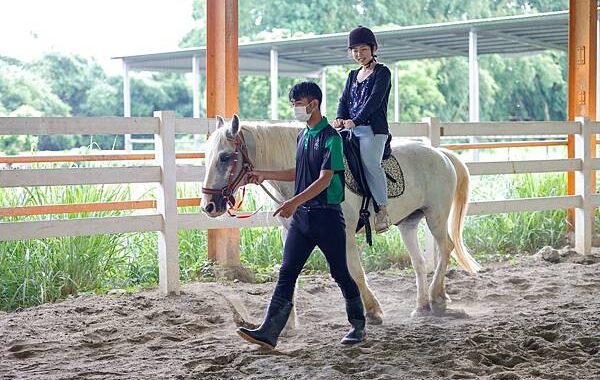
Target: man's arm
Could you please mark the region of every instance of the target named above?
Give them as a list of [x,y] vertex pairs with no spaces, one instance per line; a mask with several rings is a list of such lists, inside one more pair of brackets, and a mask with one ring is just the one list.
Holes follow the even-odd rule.
[[256,170],[249,172],[248,183],[261,184],[264,180],[285,181],[295,181],[295,168],[285,170],[277,171],[258,171]]
[[309,186],[306,189],[289,200],[282,203],[278,209],[274,212],[273,216],[279,215],[286,218],[290,217],[300,205],[314,198],[327,188],[330,184],[334,174],[334,170],[321,170],[320,173],[319,178]]

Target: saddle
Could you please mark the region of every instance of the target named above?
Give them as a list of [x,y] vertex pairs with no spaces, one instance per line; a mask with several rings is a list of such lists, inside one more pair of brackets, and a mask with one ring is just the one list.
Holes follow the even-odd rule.
[[[349,190],[362,197],[361,207],[359,215],[359,220],[356,229],[357,232],[365,227],[366,236],[368,244],[372,246],[372,234],[369,219],[370,213],[368,209],[372,199],[372,195],[367,181],[365,176],[360,154],[360,148],[358,138],[354,137],[351,130],[344,130],[340,131],[343,143],[345,174],[345,183]],[[392,135],[388,135],[382,159],[382,165],[385,171],[387,180],[388,198],[393,198],[401,196],[404,192],[405,186],[403,174],[400,166],[396,158],[392,155],[391,144]],[[373,202],[375,212],[379,211],[378,205]]]

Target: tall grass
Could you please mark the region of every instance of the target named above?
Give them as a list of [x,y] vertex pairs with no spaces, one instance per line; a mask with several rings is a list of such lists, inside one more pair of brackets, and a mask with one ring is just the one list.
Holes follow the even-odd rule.
[[[103,291],[110,288],[135,288],[155,285],[158,281],[157,233],[138,233],[40,239],[11,242],[0,242],[0,309],[12,309],[56,300],[72,294],[89,291]],[[481,261],[526,252],[533,252],[545,245],[564,245],[566,211],[558,210],[545,212],[500,214],[468,217],[465,229],[465,242]],[[17,206],[62,203],[105,202],[131,199],[133,191],[127,186],[104,186],[43,187],[20,189],[0,189],[1,206]],[[519,198],[565,194],[565,175],[545,175],[520,175],[509,177],[493,176],[473,177],[472,200]],[[283,247],[280,228],[251,228],[241,230],[241,263],[259,273],[272,273],[281,260]],[[366,271],[408,266],[409,260],[398,231],[394,229],[386,234],[373,236],[373,247],[367,246],[364,236],[359,235],[356,240]],[[211,275],[211,266],[207,257],[207,233],[203,230],[182,230],[179,234],[181,279],[187,281]],[[129,212],[98,212],[94,213],[59,215],[21,218],[5,218],[0,221],[39,220],[123,215]],[[311,272],[328,270],[323,254],[317,251],[310,258],[304,270]],[[199,185],[178,185],[178,197],[199,197]],[[250,210],[256,209],[262,196],[251,191],[246,196],[244,207]],[[147,191],[136,191],[145,198],[153,195]],[[180,209],[180,212],[199,212],[197,208]]]
[[[125,248],[119,235],[97,235],[93,236],[40,239],[0,242],[0,308],[8,309],[51,301],[82,291],[101,289],[107,286],[106,280],[118,272],[126,254]],[[18,206],[58,203],[108,202],[127,199],[130,193],[127,186],[71,186],[69,187],[42,187],[18,189],[0,189],[0,198],[3,206]],[[114,211],[93,213],[27,217],[19,220],[45,220],[49,219],[117,215]],[[3,218],[2,221],[14,221],[18,218]]]
[[[553,211],[515,213],[472,216],[467,219],[464,233],[465,241],[478,258],[482,260],[520,253],[531,253],[546,245],[558,246],[566,244],[566,210],[551,210]],[[535,175],[527,174],[514,176],[508,180],[499,176],[490,176],[480,177],[474,182],[472,200],[489,199],[508,199],[566,195],[566,179],[564,174],[541,174]]]

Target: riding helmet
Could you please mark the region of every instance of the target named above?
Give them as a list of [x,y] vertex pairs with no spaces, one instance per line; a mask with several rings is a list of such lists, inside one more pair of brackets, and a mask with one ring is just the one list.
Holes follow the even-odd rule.
[[374,50],[378,48],[377,40],[373,32],[368,28],[360,25],[349,33],[348,40],[348,44],[347,48],[350,49],[359,45],[364,44],[372,46]]

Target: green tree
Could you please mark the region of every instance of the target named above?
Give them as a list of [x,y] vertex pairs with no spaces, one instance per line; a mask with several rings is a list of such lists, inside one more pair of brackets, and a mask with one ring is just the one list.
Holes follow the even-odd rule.
[[[130,78],[131,99],[132,107],[131,112],[132,116],[152,116],[155,110],[174,110],[181,117],[192,117],[192,99],[191,88],[185,81],[183,77],[177,74],[153,74],[150,78],[134,77]],[[119,98],[122,99],[122,85],[119,88]],[[120,107],[122,104],[122,100],[120,100]]]
[[51,85],[42,77],[37,73],[24,68],[22,64],[11,61],[0,60],[0,112],[2,112],[2,116],[67,116],[69,113],[69,106],[61,101],[52,91]]
[[[0,59],[0,115],[21,116],[122,116],[123,105],[122,78],[118,76],[111,77],[106,75],[102,68],[92,59],[88,59],[75,55],[66,55],[59,53],[51,53],[27,65],[7,56]],[[131,81],[132,95],[132,116],[151,116],[155,110],[174,110],[181,117],[192,117],[192,92],[184,74],[159,73],[151,75],[134,75]],[[63,150],[81,146],[88,146],[101,149],[123,149],[123,135],[75,135],[63,136],[40,136],[36,146],[41,150]],[[9,151],[14,152],[30,149],[32,145],[15,140],[11,140],[15,148]],[[8,142],[5,138],[4,150],[8,152]]]
[[70,106],[72,116],[87,116],[82,112],[82,108],[87,102],[89,92],[95,86],[100,83],[104,83],[106,79],[106,75],[100,65],[94,61],[75,55],[67,55],[59,53],[50,53],[45,55],[40,59],[33,62],[30,66],[31,70],[37,72],[49,82],[52,88],[53,93]]
[[[378,29],[396,25],[411,25],[552,11],[568,9],[568,0],[448,0],[434,1],[412,0],[309,0],[295,3],[290,7],[289,2],[281,0],[239,0],[239,34],[242,41],[261,40],[312,34],[345,32],[360,24]],[[481,120],[504,120],[513,118],[564,119],[566,99],[564,87],[566,72],[559,53],[546,53],[560,56],[550,60],[540,55],[522,58],[481,57],[480,80]],[[446,121],[468,121],[468,68],[466,59],[461,56],[431,61],[401,62],[400,97],[402,120],[413,121],[434,114]],[[269,118],[268,101],[270,88],[267,75],[240,78],[240,112],[244,118]],[[193,7],[193,16],[198,25],[181,40],[181,47],[204,46],[206,37],[205,32],[206,17],[205,1],[195,0]],[[328,69],[328,115],[333,115],[349,67]],[[285,117],[286,94],[291,84],[302,78],[279,78],[280,116]],[[529,81],[527,76],[534,72],[535,81]],[[523,71],[516,75],[508,67]],[[541,95],[541,100],[532,99]]]
[[[400,85],[399,89],[401,112],[401,121],[416,121],[425,116],[438,116],[436,111],[445,107],[446,103],[433,78],[438,74],[440,64],[437,62],[420,62],[412,61],[399,63],[399,82],[403,85]],[[392,107],[388,107],[388,113],[393,112]]]
[[[239,32],[241,41],[276,39],[304,35],[346,32],[360,23],[378,29],[396,25],[410,25],[561,10],[568,9],[568,0],[446,0],[434,1],[412,0],[311,0],[293,3],[281,0],[239,0]],[[21,116],[120,116],[123,109],[122,78],[108,76],[94,59],[54,52],[28,64],[12,58],[0,56],[0,115]],[[482,56],[480,70],[481,120],[533,119],[538,120],[564,120],[566,116],[566,58],[563,52],[548,52],[541,54],[518,57]],[[445,121],[468,121],[467,62],[463,56],[443,59],[406,62],[400,64],[400,89],[401,119],[407,121],[420,120],[423,116],[434,115]],[[157,73],[131,75],[132,116],[151,116],[155,110],[174,109],[179,116],[192,116],[192,96],[188,77],[181,74]],[[105,149],[123,149],[122,136],[42,136],[36,141],[24,139],[2,140],[0,146],[6,153],[35,148],[61,150],[84,145],[91,145]],[[240,81],[240,113],[244,119],[266,119],[270,117],[268,76],[241,76]],[[349,58],[348,65],[328,68],[326,115],[333,117],[348,70],[354,66]],[[206,1],[194,0],[192,12],[198,26],[181,38],[181,47],[205,46]],[[279,82],[279,102],[280,118],[292,118],[286,93],[294,82],[305,79],[280,77]],[[198,90],[204,94],[206,81],[202,80]],[[390,117],[393,113],[393,99],[390,99]]]
[[495,55],[484,57],[481,65],[492,74],[499,88],[496,95],[496,107],[486,108],[488,114],[486,119],[493,120],[566,120],[567,103],[566,54],[557,52],[550,52],[533,56],[514,58],[499,57]]
[[31,136],[20,135],[20,136],[11,135],[9,136],[0,136],[0,152],[1,152],[7,155],[15,155],[21,152],[25,152],[35,150],[37,143],[37,137]]

